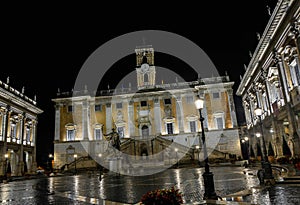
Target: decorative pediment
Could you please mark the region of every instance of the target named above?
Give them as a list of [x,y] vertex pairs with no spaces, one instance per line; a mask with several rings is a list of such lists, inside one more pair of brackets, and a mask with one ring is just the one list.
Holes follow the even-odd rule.
[[173,117],[166,117],[163,119],[165,123],[174,123],[175,122],[175,118]]
[[187,121],[195,121],[199,119],[199,116],[192,114],[190,115],[189,115],[186,117]]
[[69,123],[65,125],[65,128],[68,130],[72,130],[76,129],[76,125],[72,123]]

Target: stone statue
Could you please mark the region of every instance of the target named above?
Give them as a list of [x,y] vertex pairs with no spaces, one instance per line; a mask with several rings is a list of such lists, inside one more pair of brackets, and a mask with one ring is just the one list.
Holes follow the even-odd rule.
[[[119,151],[120,151],[120,138],[118,132],[116,132],[114,128],[112,128],[112,132],[108,133],[109,134],[104,134],[104,138],[111,143],[110,144],[110,145]],[[106,137],[107,136],[109,137]]]
[[288,132],[287,134],[286,132],[287,139],[288,137],[287,143],[291,153],[291,158],[294,158],[294,141],[292,136],[289,136]]

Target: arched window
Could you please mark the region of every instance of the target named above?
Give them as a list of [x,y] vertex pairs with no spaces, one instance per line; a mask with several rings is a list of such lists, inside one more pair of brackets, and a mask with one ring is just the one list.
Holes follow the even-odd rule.
[[94,129],[94,139],[97,140],[102,140],[102,136],[103,138],[102,133],[102,126],[104,125],[100,124],[95,124]]
[[213,115],[214,118],[215,128],[216,129],[220,130],[225,128],[224,112],[215,112]]
[[149,129],[147,125],[143,125],[141,129],[142,129],[142,136],[144,137],[145,136],[149,136]]
[[75,125],[71,123],[70,123],[65,126],[66,130],[66,141],[73,141],[75,140],[76,132],[76,125]]

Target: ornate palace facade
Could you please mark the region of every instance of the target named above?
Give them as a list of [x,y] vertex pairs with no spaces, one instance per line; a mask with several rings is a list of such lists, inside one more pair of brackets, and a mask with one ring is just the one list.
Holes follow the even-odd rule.
[[9,85],[9,77],[6,83],[0,81],[0,146],[1,159],[0,170],[0,176],[4,175],[8,172],[10,172],[12,176],[21,176],[27,173],[34,173],[36,170],[36,140],[37,120],[37,116],[43,112],[43,111],[36,106],[36,101],[31,99],[24,95],[24,87],[21,93]]
[[[300,73],[299,69],[300,65],[299,57],[300,41],[299,35],[300,19],[300,5],[298,0],[279,0],[268,23],[242,79],[236,94],[242,96],[248,132],[244,135],[250,138],[250,143],[253,150],[257,149],[258,140],[255,134],[261,131],[259,118],[254,113],[255,108],[260,108],[264,111],[261,116],[262,122],[262,130],[268,154],[269,146],[273,148],[276,156],[280,157],[288,154],[292,157],[299,156],[300,152],[299,140],[300,132]],[[285,152],[284,144],[289,145],[290,154]]]
[[172,141],[179,151],[195,149],[195,145],[199,145],[199,133],[201,129],[198,110],[196,110],[194,102],[198,94],[206,100],[203,112],[205,118],[204,125],[207,137],[208,149],[217,150],[221,153],[230,154],[241,156],[239,137],[234,103],[232,93],[233,82],[230,81],[228,76],[201,79],[191,82],[176,82],[169,84],[156,84],[157,69],[154,64],[154,49],[150,46],[135,48],[136,56],[136,88],[132,87],[98,91],[93,98],[92,93],[86,89],[81,92],[71,92],[59,93],[54,101],[56,110],[55,125],[54,158],[55,168],[59,168],[65,164],[71,163],[74,159],[74,153],[78,158],[87,156],[96,157],[101,153],[102,158],[106,150],[106,142],[103,135],[111,132],[114,127],[121,137],[121,151],[134,156],[149,156],[158,153],[167,148]]

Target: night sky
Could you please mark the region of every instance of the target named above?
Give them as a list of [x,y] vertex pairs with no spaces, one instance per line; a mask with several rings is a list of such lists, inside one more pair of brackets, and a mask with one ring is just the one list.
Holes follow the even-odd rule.
[[[163,4],[155,3],[151,1],[142,1],[134,5],[126,3],[115,2],[110,5],[87,4],[51,5],[15,5],[2,8],[6,11],[1,14],[1,38],[2,62],[0,80],[6,82],[6,78],[10,76],[10,85],[20,91],[25,85],[25,94],[31,98],[37,95],[37,105],[45,112],[39,116],[37,148],[37,156],[38,164],[46,160],[49,153],[53,153],[54,125],[54,105],[51,99],[55,98],[58,88],[62,91],[71,91],[79,71],[86,60],[96,49],[106,42],[116,37],[130,32],[144,30],[162,30],[178,34],[192,41],[206,52],[222,76],[227,70],[231,80],[235,81],[234,94],[240,81],[239,76],[244,74],[244,64],[248,65],[250,60],[249,51],[253,53],[258,43],[257,32],[262,34],[270,17],[268,13],[267,4],[272,12],[277,1],[273,0],[251,0],[243,1],[233,0],[231,1],[214,1],[184,4],[185,2],[176,3],[172,1]],[[132,54],[116,63],[106,76],[110,83],[111,88],[128,72],[132,71],[135,65],[134,49],[136,45],[132,45]],[[195,79],[195,75],[182,68],[186,65],[179,60],[163,53],[155,55],[155,65],[166,67],[175,71],[187,81]],[[241,109],[239,99],[235,97],[237,110]],[[103,80],[101,86],[106,87],[107,81]],[[243,121],[242,117],[238,116],[239,120]]]

